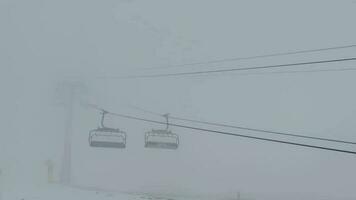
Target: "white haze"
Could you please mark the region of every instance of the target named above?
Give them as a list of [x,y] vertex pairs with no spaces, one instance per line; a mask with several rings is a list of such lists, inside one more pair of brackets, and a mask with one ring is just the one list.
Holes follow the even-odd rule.
[[[356,48],[318,53],[168,69],[142,70],[137,69],[211,60],[352,44],[356,42],[355,36],[356,2],[351,0],[252,1],[234,0],[212,1],[200,0],[170,1],[108,0],[104,1],[80,0],[0,0],[0,81],[1,95],[0,168],[2,172],[0,176],[1,193],[46,188],[47,175],[46,160],[51,159],[55,164],[55,180],[59,180],[67,115],[66,107],[59,104],[64,96],[56,94],[55,87],[64,82],[79,82],[87,87],[78,93],[74,105],[72,134],[72,185],[118,192],[164,194],[180,196],[212,196],[235,197],[239,191],[243,198],[260,200],[328,200],[334,199],[347,200],[356,199],[356,159],[354,155],[310,149],[201,132],[172,127],[173,131],[181,136],[181,145],[177,151],[150,150],[143,147],[143,132],[162,126],[113,117],[107,118],[107,125],[125,130],[128,134],[128,142],[126,150],[93,149],[88,146],[88,132],[99,125],[99,112],[80,105],[84,102],[97,104],[110,111],[157,120],[165,119],[130,108],[130,104],[161,113],[170,113],[174,116],[280,131],[338,139],[356,141],[355,72],[335,72],[276,74],[248,74],[239,72],[226,74],[148,79],[107,79],[102,77],[189,71],[246,66],[250,66],[353,57],[356,52]],[[354,62],[299,67],[298,70],[346,67],[354,67]],[[308,143],[356,151],[354,146],[312,141]],[[256,135],[302,142],[309,141],[254,133]],[[253,134],[249,132],[220,128],[242,134]]]

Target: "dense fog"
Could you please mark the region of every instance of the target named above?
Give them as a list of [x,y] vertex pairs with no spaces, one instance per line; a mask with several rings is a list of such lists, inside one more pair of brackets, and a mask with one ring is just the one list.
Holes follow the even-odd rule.
[[[0,186],[0,200],[17,199],[56,199],[66,190],[74,193],[98,191],[122,194],[115,199],[126,199],[138,194],[165,196],[169,199],[186,199],[291,200],[347,200],[356,199],[355,184],[356,155],[352,154],[231,136],[173,126],[168,126],[171,131],[179,136],[179,147],[175,150],[144,148],[145,133],[154,129],[165,129],[165,118],[151,113],[170,114],[169,123],[305,144],[355,152],[356,145],[292,137],[183,121],[178,121],[175,117],[325,138],[356,142],[356,123],[355,60],[280,68],[160,77],[136,77],[142,76],[285,64],[351,58],[356,56],[355,36],[356,2],[352,0],[250,1],[209,1],[199,0],[171,1],[108,0],[104,1],[82,0],[0,0],[0,88],[1,93]],[[120,129],[127,134],[126,148],[122,149],[89,147],[88,132],[100,126],[101,110],[93,108],[92,103],[110,112],[162,122],[163,124],[135,120],[108,114],[105,119],[106,126]],[[350,46],[346,48],[288,55],[262,57],[254,59],[230,59],[331,47]],[[65,199],[89,199],[85,196],[74,196]],[[67,180],[63,181],[63,173],[70,173]]]

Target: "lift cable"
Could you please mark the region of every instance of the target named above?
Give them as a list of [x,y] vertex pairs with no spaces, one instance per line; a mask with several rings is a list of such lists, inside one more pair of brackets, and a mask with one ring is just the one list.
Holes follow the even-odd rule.
[[[288,70],[261,72],[257,72],[239,73],[233,75],[235,76],[242,76],[261,75],[271,75],[290,74],[300,74],[307,73],[332,72],[349,72],[356,71],[356,67],[344,67],[340,68],[332,68],[324,69],[304,70]],[[120,77],[100,76],[96,76],[95,79],[119,79],[124,80],[131,79],[128,77]]]
[[218,73],[223,73],[239,71],[246,71],[266,69],[272,69],[289,67],[298,66],[311,65],[315,65],[331,63],[335,63],[351,61],[355,61],[356,57],[352,57],[348,58],[335,59],[327,60],[321,60],[305,62],[290,63],[282,64],[271,65],[259,66],[244,67],[236,68],[218,69],[216,70],[196,71],[188,72],[168,73],[152,74],[144,75],[140,75],[118,76],[102,76],[97,78],[103,78],[108,79],[106,78],[115,79],[133,79],[152,78],[171,77],[175,77],[191,75],[200,75]]
[[[224,135],[246,138],[257,140],[284,144],[309,148],[318,149],[327,151],[331,151],[349,154],[355,154],[356,156],[356,151],[352,151],[340,149],[333,148],[322,146],[312,145],[301,143],[291,142],[283,140],[272,139],[260,137],[251,136],[247,135],[239,134],[234,133],[210,129],[201,128],[197,127],[182,125],[181,124],[169,123],[170,127],[171,126],[182,128],[199,131],[203,132],[207,132]],[[151,123],[166,125],[166,122],[163,122],[144,118],[128,115],[120,114],[118,113],[108,112],[110,115],[133,120],[146,122]],[[96,106],[92,107],[94,108],[102,111],[105,109],[102,109]]]
[[345,67],[341,68],[335,68],[323,69],[305,70],[287,70],[279,71],[261,72],[252,72],[248,73],[236,74],[237,75],[243,76],[250,75],[268,75],[285,74],[295,74],[310,73],[327,72],[341,72],[352,71],[356,71],[356,67]]
[[[279,143],[297,146],[300,146],[308,148],[320,149],[325,150],[339,152],[352,154],[356,154],[356,152],[355,151],[351,151],[333,148],[326,147],[322,146],[311,145],[307,144],[292,142],[281,140],[272,139],[259,137],[252,136],[228,132],[215,130],[196,127],[177,124],[169,123],[170,126],[173,126],[188,129],[206,132],[209,132],[218,134],[227,135],[246,138],[264,141]],[[142,121],[152,123],[161,124],[165,125],[167,123],[158,121],[132,116],[115,113],[109,113],[109,114],[123,118]]]
[[[309,139],[316,140],[332,142],[339,143],[347,144],[356,145],[356,142],[327,138],[311,136],[303,135],[299,134],[295,134],[277,131],[268,130],[264,129],[260,129],[233,125],[218,123],[203,121],[178,117],[172,116],[171,114],[170,118],[173,119],[181,121],[196,123],[210,125],[228,128],[232,128],[242,130],[246,130],[256,132],[272,134],[279,135],[294,137]],[[149,111],[145,109],[140,108],[136,106],[131,106],[130,104],[130,107],[140,111],[154,115],[160,116],[160,114],[155,112]]]
[[354,48],[356,47],[356,43],[351,45],[347,45],[330,47],[313,49],[284,52],[275,53],[259,55],[242,57],[238,57],[219,59],[207,61],[204,61],[188,63],[172,65],[164,66],[153,67],[139,68],[140,69],[166,69],[173,68],[188,67],[198,65],[202,65],[220,63],[236,61],[247,60],[251,60],[261,58],[275,57],[279,56],[292,55],[309,53],[320,52],[326,51],[343,49]]

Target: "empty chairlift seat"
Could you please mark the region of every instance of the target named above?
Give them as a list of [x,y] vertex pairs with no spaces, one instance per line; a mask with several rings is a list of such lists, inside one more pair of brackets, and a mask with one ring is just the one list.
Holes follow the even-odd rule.
[[171,149],[177,149],[179,145],[179,139],[178,135],[175,134],[168,130],[152,130],[145,133],[145,147],[148,148]]
[[92,147],[113,148],[126,148],[126,134],[125,132],[118,129],[105,127],[104,122],[105,115],[109,113],[103,109],[102,115],[101,122],[101,127],[98,128],[90,131],[89,134],[89,145]]
[[166,129],[154,129],[145,133],[145,147],[148,148],[168,149],[177,149],[179,145],[179,136],[176,134],[172,133],[169,129],[169,114],[166,114],[162,116],[165,117],[166,121]]
[[113,148],[125,148],[126,146],[126,133],[118,129],[106,128],[100,128],[93,130],[90,132],[89,139],[89,143],[91,147]]

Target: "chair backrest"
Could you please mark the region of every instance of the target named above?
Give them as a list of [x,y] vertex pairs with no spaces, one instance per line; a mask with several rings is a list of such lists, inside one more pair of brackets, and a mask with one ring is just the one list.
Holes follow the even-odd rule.
[[151,148],[170,149],[177,149],[179,145],[179,137],[178,135],[171,132],[172,131],[164,130],[154,130],[147,132],[145,135],[145,147],[147,148]]
[[126,146],[126,133],[117,129],[103,128],[97,128],[99,129],[92,130],[89,135],[89,142],[90,146],[95,147],[114,148],[125,148]]

